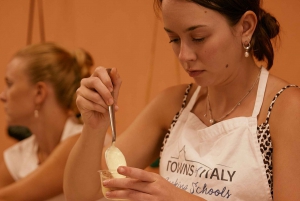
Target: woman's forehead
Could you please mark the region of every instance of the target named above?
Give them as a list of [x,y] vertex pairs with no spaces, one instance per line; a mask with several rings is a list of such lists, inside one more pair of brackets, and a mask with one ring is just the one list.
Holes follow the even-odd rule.
[[23,60],[20,58],[14,58],[8,63],[7,68],[7,76],[10,77],[16,77],[20,78],[25,77],[25,65],[26,67],[24,60]]
[[184,0],[163,0],[162,9],[162,15],[164,23],[166,29],[172,29],[173,25],[177,25],[188,26],[185,28],[196,26],[204,26],[210,27],[219,25],[219,23],[228,23],[225,17],[219,13],[215,11],[202,6],[193,2]]

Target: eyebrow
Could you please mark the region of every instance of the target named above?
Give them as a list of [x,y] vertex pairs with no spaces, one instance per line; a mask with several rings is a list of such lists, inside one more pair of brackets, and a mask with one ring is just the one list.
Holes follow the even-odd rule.
[[[206,25],[194,25],[196,26],[192,26],[186,29],[184,32],[186,32],[194,30],[198,28],[207,27]],[[164,28],[165,31],[171,33],[175,33],[173,31],[165,27]]]

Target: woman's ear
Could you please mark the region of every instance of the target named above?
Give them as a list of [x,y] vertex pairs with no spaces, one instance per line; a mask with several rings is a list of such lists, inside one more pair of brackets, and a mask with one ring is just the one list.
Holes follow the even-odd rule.
[[257,18],[256,14],[252,11],[246,11],[241,18],[239,22],[242,27],[242,39],[243,45],[246,41],[248,44],[251,40],[253,34],[255,30],[257,23]]
[[45,82],[37,82],[35,85],[35,103],[36,105],[40,105],[44,102],[46,98],[48,93],[48,88],[46,87],[48,87]]

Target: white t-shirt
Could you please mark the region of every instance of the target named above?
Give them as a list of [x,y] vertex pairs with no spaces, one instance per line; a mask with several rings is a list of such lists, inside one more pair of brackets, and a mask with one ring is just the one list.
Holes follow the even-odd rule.
[[[38,168],[38,162],[37,151],[38,145],[37,147],[36,139],[34,135],[33,135],[23,140],[4,151],[4,160],[9,171],[13,178],[17,181],[25,177]],[[69,137],[79,134],[82,131],[83,125],[74,123],[70,118],[66,122],[62,135],[61,140],[59,141],[63,141]],[[64,195],[62,194],[47,200],[50,201],[64,201]]]

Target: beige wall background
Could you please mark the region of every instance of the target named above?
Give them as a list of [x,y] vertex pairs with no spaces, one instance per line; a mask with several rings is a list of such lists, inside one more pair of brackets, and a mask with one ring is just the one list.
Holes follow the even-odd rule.
[[[56,42],[71,50],[82,47],[92,54],[95,61],[95,66],[117,67],[123,79],[123,83],[119,98],[120,111],[116,114],[117,122],[117,132],[120,133],[125,129],[152,98],[165,88],[180,83],[188,83],[193,82],[184,72],[179,65],[173,53],[167,37],[163,30],[163,26],[153,13],[152,0],[53,0],[37,0],[42,3],[43,9],[46,41]],[[263,6],[268,11],[276,16],[281,25],[282,29],[280,45],[275,50],[275,60],[272,73],[295,84],[300,85],[300,72],[299,41],[300,29],[299,14],[300,0],[285,1],[281,0],[265,0]],[[0,91],[4,88],[4,77],[6,66],[14,52],[26,45],[28,26],[30,0],[0,0]],[[4,110],[1,104],[0,115],[0,152],[16,142],[7,136]],[[32,43],[40,42],[38,14],[38,8],[35,4]]]

